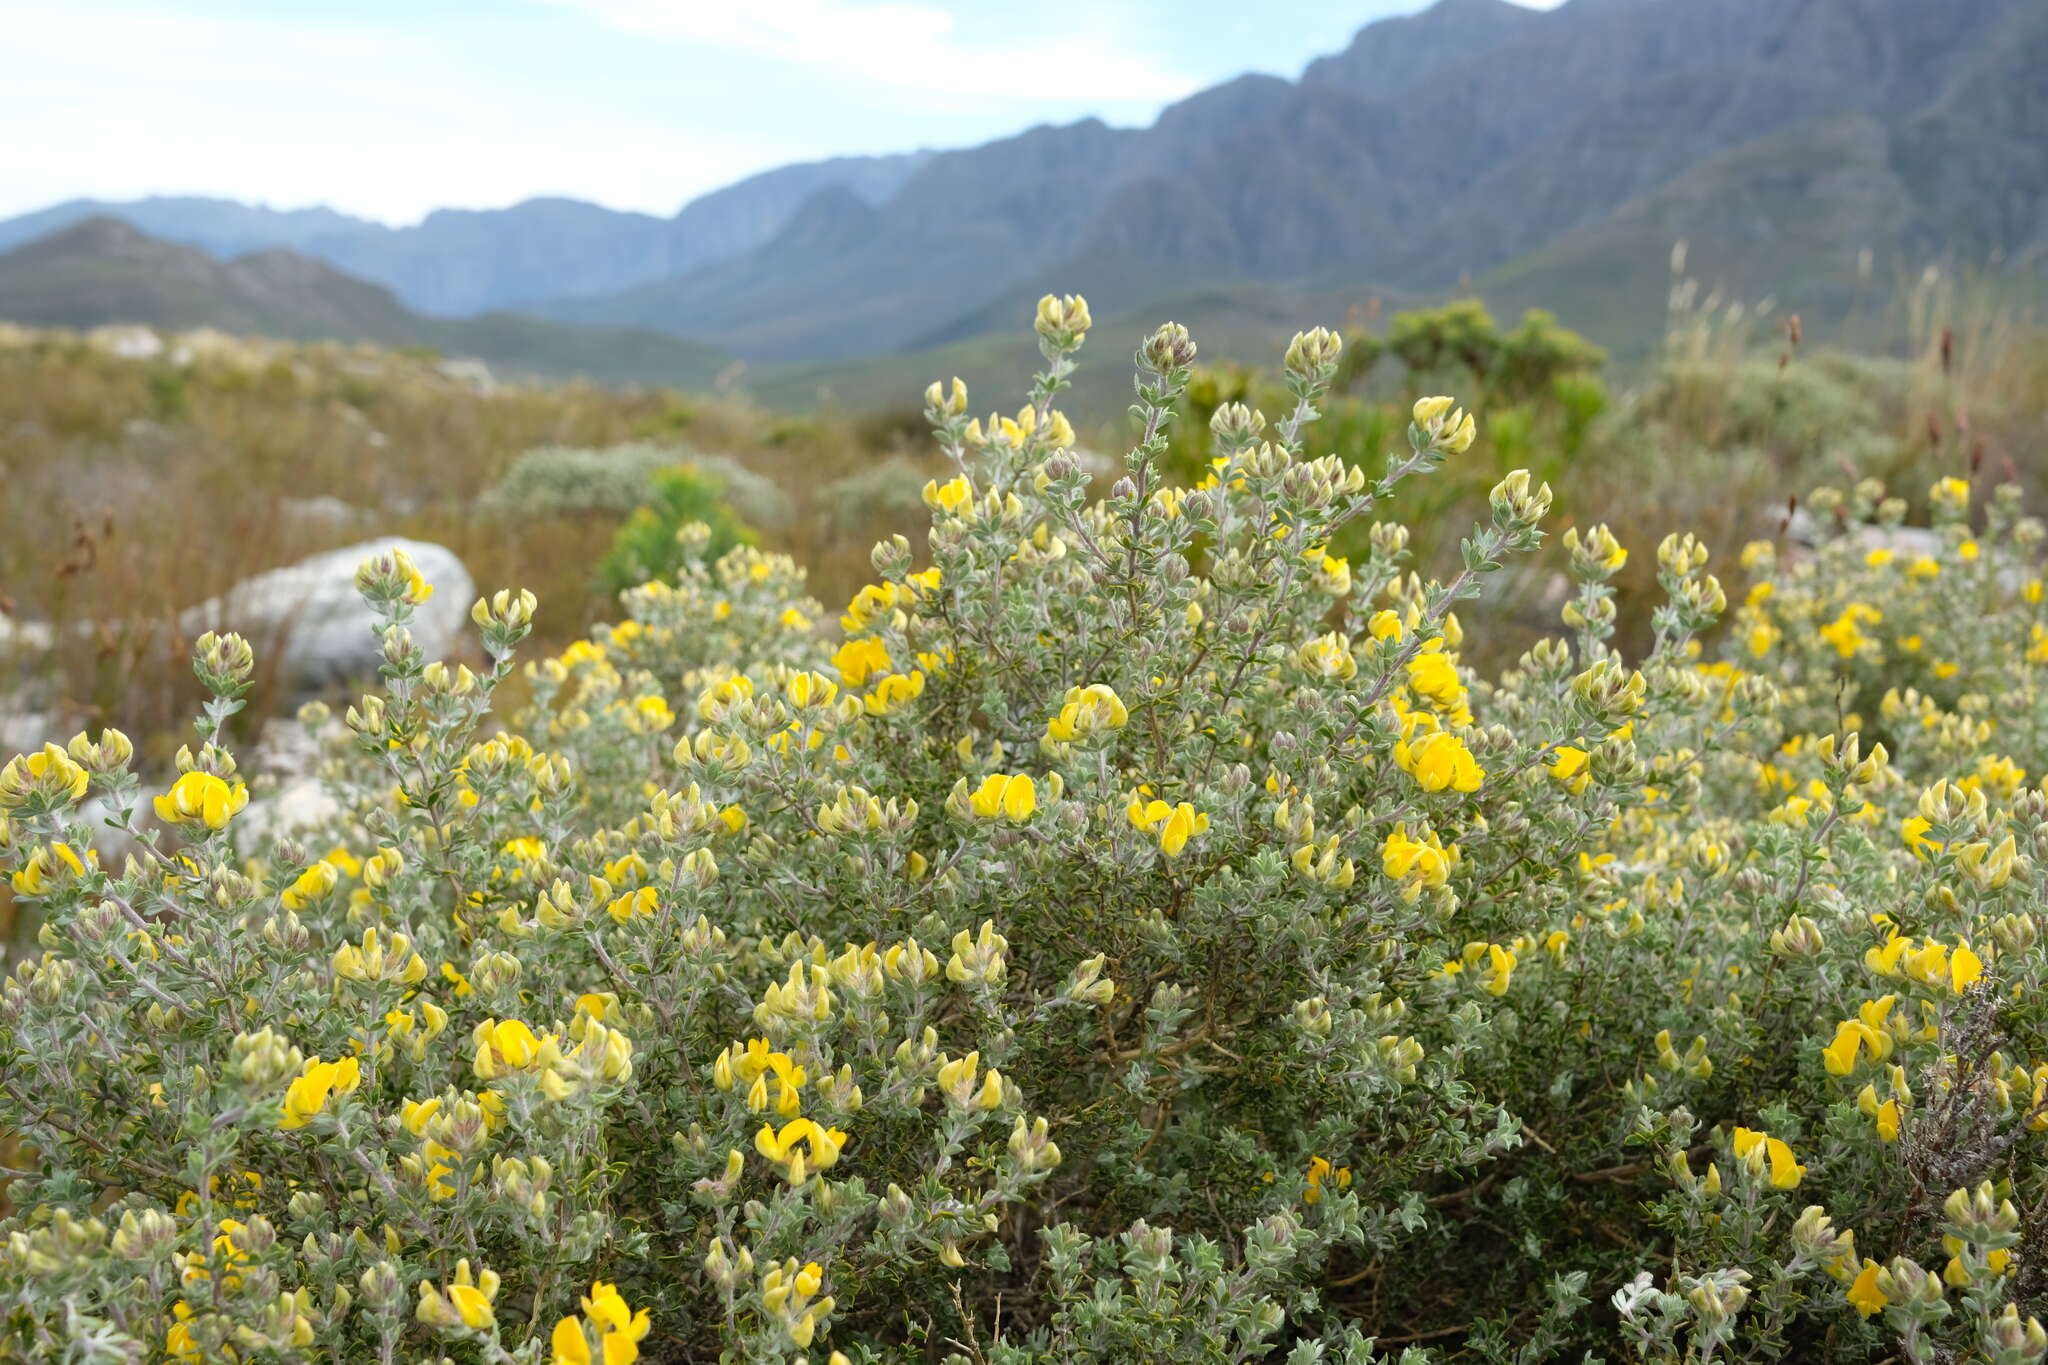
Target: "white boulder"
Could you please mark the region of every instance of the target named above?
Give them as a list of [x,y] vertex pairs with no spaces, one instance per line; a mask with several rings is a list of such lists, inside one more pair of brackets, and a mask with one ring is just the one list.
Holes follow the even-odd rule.
[[476,595],[474,581],[458,557],[444,546],[399,538],[383,538],[348,546],[246,579],[223,594],[181,613],[180,628],[189,638],[208,630],[239,632],[257,652],[260,667],[271,666],[288,689],[299,695],[320,695],[375,676],[382,660],[376,619],[355,589],[356,568],[372,556],[394,550],[405,550],[436,593],[416,610],[411,629],[413,639],[430,660],[451,655],[466,627]]

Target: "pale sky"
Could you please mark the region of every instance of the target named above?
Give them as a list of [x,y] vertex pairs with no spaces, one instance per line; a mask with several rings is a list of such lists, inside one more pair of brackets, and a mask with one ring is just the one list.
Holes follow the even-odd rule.
[[1038,124],[1095,115],[1117,125],[1144,125],[1168,102],[1249,69],[1294,77],[1310,58],[1339,49],[1368,20],[1423,7],[1419,0],[689,0],[0,0],[0,218],[74,198],[206,193],[284,208],[321,204],[392,223],[413,222],[433,207],[494,207],[549,193],[667,216],[693,196],[777,165],[835,155],[970,145]]

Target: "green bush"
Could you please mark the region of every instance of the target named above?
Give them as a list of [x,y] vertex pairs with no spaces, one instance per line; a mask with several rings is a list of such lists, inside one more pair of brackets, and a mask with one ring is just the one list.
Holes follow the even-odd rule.
[[645,499],[625,520],[596,569],[597,590],[609,601],[631,587],[652,581],[672,582],[686,565],[718,558],[736,546],[754,544],[754,532],[741,521],[725,499],[726,485],[694,464],[656,470],[651,476]]
[[0,770],[0,867],[46,917],[42,948],[0,986],[0,1124],[20,1134],[0,1237],[0,1357],[29,1360],[966,1362],[1485,1361],[2039,1361],[2048,1225],[2048,952],[2040,943],[2048,623],[2017,491],[1937,484],[1923,535],[1877,487],[1815,494],[1819,549],[1752,547],[1725,652],[1700,640],[1730,605],[1692,535],[1659,543],[1654,639],[1634,661],[1609,644],[1624,547],[1604,525],[1568,531],[1565,626],[1486,679],[1461,662],[1461,610],[1539,543],[1551,492],[1518,472],[1497,481],[1450,577],[1414,572],[1404,527],[1376,516],[1396,488],[1473,457],[1474,423],[1443,397],[1417,403],[1376,471],[1305,450],[1341,346],[1320,328],[1295,339],[1276,416],[1222,403],[1203,487],[1163,480],[1164,431],[1192,371],[1193,339],[1169,323],[1139,348],[1138,439],[1106,498],[1092,499],[1055,407],[1089,323],[1079,299],[1045,299],[1037,323],[1048,365],[1018,418],[969,419],[964,388],[926,395],[953,476],[928,483],[930,563],[892,537],[827,640],[793,562],[743,545],[624,594],[621,621],[532,666],[531,708],[496,734],[487,721],[535,603],[509,591],[476,603],[485,670],[424,659],[405,626],[430,589],[401,556],[366,563],[357,583],[383,621],[387,684],[334,724],[309,710],[336,813],[290,838],[267,837],[220,732],[254,664],[237,638],[202,638],[195,667],[214,698],[128,857],[93,857],[82,800],[128,811],[141,788],[118,734],[49,747]]

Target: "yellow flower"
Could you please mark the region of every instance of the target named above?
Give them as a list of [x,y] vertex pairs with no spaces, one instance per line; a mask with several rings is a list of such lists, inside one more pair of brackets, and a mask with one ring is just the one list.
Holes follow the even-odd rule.
[[963,475],[954,478],[942,485],[935,480],[929,480],[922,490],[923,501],[933,510],[959,515],[964,507],[970,514],[973,507],[973,489],[968,479]]
[[835,1164],[848,1135],[842,1130],[824,1127],[808,1118],[797,1118],[785,1123],[779,1130],[767,1123],[756,1134],[755,1147],[760,1154],[784,1169],[792,1185],[802,1183],[807,1168],[822,1170]]
[[665,698],[659,695],[651,694],[635,698],[628,714],[628,727],[635,733],[659,733],[673,725],[675,717]]
[[922,695],[925,685],[925,674],[918,669],[906,674],[888,674],[879,678],[873,690],[864,703],[867,714],[879,717],[891,714],[906,704]]
[[1408,685],[1411,690],[1444,711],[1455,710],[1464,699],[1465,689],[1454,662],[1444,650],[1442,640],[1431,640],[1407,663]]
[[1864,603],[1856,602],[1848,605],[1832,623],[1819,628],[1818,632],[1825,641],[1834,647],[1839,657],[1850,658],[1871,642],[1862,632],[1862,625],[1882,623],[1883,612]]
[[1320,1202],[1326,1181],[1331,1187],[1341,1190],[1349,1187],[1353,1177],[1348,1167],[1333,1167],[1329,1161],[1320,1156],[1312,1156],[1307,1171],[1303,1202],[1311,1205]]
[[352,1093],[360,1083],[359,1061],[352,1056],[335,1062],[324,1062],[316,1057],[307,1061],[302,1075],[291,1082],[282,1103],[279,1128],[285,1130],[302,1128],[323,1111],[331,1095]]
[[564,1317],[559,1319],[551,1335],[552,1365],[592,1365],[593,1356],[581,1322],[576,1317]]
[[167,793],[154,798],[154,809],[160,819],[172,824],[199,822],[216,831],[225,827],[229,820],[246,806],[248,797],[247,787],[239,782],[231,786],[221,778],[209,773],[194,771],[180,776]]
[[[551,1365],[631,1365],[639,1357],[639,1344],[651,1327],[648,1309],[633,1313],[614,1285],[599,1281],[593,1283],[590,1295],[582,1300],[583,1322],[572,1316],[559,1319],[551,1336]],[[599,1344],[593,1353],[590,1342],[593,1334]]]
[[1984,965],[1980,957],[1965,943],[1959,941],[1949,960],[1950,987],[1954,993],[1960,994],[1984,975]]
[[847,640],[833,655],[831,661],[838,670],[844,683],[854,687],[861,686],[872,675],[888,671],[892,664],[886,648],[881,641],[868,637]]
[[1846,1075],[1853,1071],[1860,1052],[1867,1049],[1873,1060],[1881,1059],[1889,1050],[1890,1042],[1862,1019],[1840,1021],[1833,1041],[1822,1049],[1824,1064],[1829,1074]]
[[1865,1320],[1875,1315],[1889,1304],[1889,1297],[1879,1285],[1880,1266],[1873,1260],[1865,1258],[1860,1270],[1845,1293],[1848,1301]]
[[89,774],[63,749],[54,744],[47,744],[37,753],[16,756],[0,769],[0,809],[15,809],[23,806],[38,795],[66,803],[83,799],[89,785]]
[[1554,759],[1548,770],[1551,776],[1560,781],[1574,795],[1582,794],[1589,783],[1591,775],[1587,768],[1589,754],[1585,750],[1569,745],[1559,745],[1553,751]]
[[315,862],[303,872],[280,894],[280,901],[284,908],[295,912],[330,893],[339,882],[340,872],[332,863],[323,860]]
[[1779,1189],[1792,1189],[1798,1186],[1807,1168],[1798,1163],[1790,1147],[1781,1140],[1758,1131],[1738,1126],[1733,1131],[1732,1144],[1734,1155],[1745,1163],[1753,1176],[1767,1177],[1771,1187]]
[[1438,792],[1448,789],[1463,793],[1475,792],[1480,789],[1485,773],[1462,740],[1446,731],[1434,730],[1413,742],[1406,740],[1397,742],[1395,749],[1396,763],[1413,776],[1426,792]]
[[469,1260],[459,1260],[455,1279],[444,1287],[424,1281],[419,1285],[420,1301],[416,1315],[422,1323],[446,1329],[459,1327],[480,1331],[489,1329],[495,1322],[493,1303],[501,1280],[496,1272],[486,1269],[473,1278]]
[[1011,823],[1022,824],[1029,820],[1037,808],[1036,785],[1031,776],[1020,774],[1007,775],[993,774],[985,778],[970,798],[969,805],[974,815],[983,819],[1007,818]]
[[1056,743],[1071,743],[1083,741],[1102,731],[1120,729],[1128,720],[1128,710],[1114,689],[1104,683],[1068,689],[1060,712],[1047,723],[1046,738]]
[[1483,988],[1490,994],[1498,997],[1504,995],[1509,988],[1511,977],[1518,960],[1514,952],[1497,944],[1487,944],[1486,951],[1488,966],[1482,977]]
[[96,853],[89,849],[83,859],[66,843],[61,841],[37,846],[9,882],[17,895],[41,897],[70,878],[84,876],[89,865],[96,868],[98,864]]
[[538,1036],[525,1022],[515,1019],[501,1021],[490,1019],[479,1025],[474,1036],[476,1046],[474,1069],[479,1078],[490,1081],[510,1070],[526,1070],[535,1066],[547,1045],[555,1042],[554,1035]]
[[1161,851],[1169,858],[1176,858],[1181,854],[1190,838],[1206,832],[1210,824],[1209,818],[1184,801],[1173,805],[1157,799],[1147,801],[1134,797],[1127,807],[1127,816],[1135,828],[1156,834]]

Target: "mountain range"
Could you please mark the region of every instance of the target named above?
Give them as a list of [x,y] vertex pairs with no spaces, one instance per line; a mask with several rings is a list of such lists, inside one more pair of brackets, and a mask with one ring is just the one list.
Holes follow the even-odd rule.
[[1263,295],[1344,305],[1478,290],[1501,311],[1541,304],[1625,353],[1661,328],[1672,242],[1687,239],[1694,272],[1743,295],[1773,294],[1816,328],[1850,315],[1870,290],[1943,256],[1987,264],[2039,289],[2048,239],[2048,4],[2015,0],[1573,0],[1544,12],[1496,0],[1441,0],[1419,14],[1367,24],[1345,50],[1312,62],[1298,79],[1242,76],[1173,104],[1148,128],[1112,128],[1096,120],[1038,128],[978,147],[787,166],[694,201],[668,220],[550,199],[490,212],[443,211],[399,230],[316,209],[282,213],[213,200],[72,203],[0,224],[0,249],[101,214],[220,256],[283,247],[385,286],[414,314],[461,315],[507,309],[577,327],[630,328],[688,338],[765,368],[804,373],[965,344],[1016,324],[1038,292],[1086,291],[1102,317],[1201,292],[1256,302]]
[[196,246],[223,260],[263,248],[288,248],[391,289],[409,307],[427,314],[462,316],[561,296],[610,291],[682,273],[753,249],[770,241],[807,199],[828,187],[870,201],[888,198],[929,154],[842,158],[775,169],[695,199],[671,219],[621,212],[566,198],[536,198],[499,210],[437,210],[414,226],[396,228],[322,208],[279,211],[205,197],[155,197],[132,201],[74,200],[0,222],[0,252],[95,216],[113,216],[165,241]]
[[702,344],[644,329],[581,327],[501,311],[458,319],[425,317],[404,307],[390,290],[343,273],[308,255],[280,248],[259,249],[222,262],[200,249],[159,240],[112,216],[98,215],[71,223],[0,256],[0,318],[29,325],[87,327],[111,322],[140,323],[167,330],[207,328],[293,340],[335,339],[424,347],[484,360],[509,374],[559,376],[584,375],[603,382],[709,388],[731,362],[730,356]]

